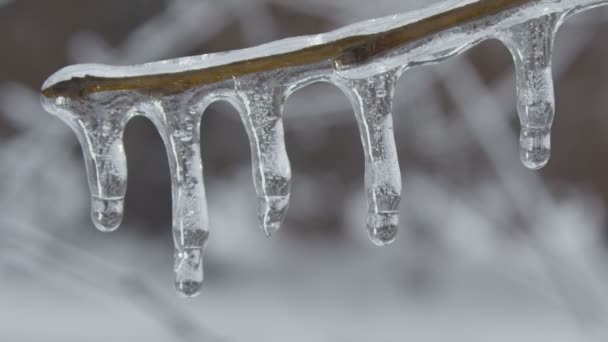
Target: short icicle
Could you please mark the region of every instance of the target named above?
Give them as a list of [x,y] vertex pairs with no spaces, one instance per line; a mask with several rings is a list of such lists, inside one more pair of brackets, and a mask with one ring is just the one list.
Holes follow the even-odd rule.
[[521,123],[520,146],[520,157],[524,165],[530,169],[535,170],[541,169],[548,163],[551,152],[551,132],[555,111],[555,102],[551,63],[552,59],[554,37],[563,17],[559,14],[551,14],[514,26],[500,37],[512,53],[515,64],[517,79],[518,112]]
[[286,215],[289,204],[291,181],[291,168],[285,145],[282,112],[285,95],[272,87],[272,80],[258,78],[235,83],[235,87],[238,99],[237,104],[250,141],[251,147],[254,184],[258,198],[258,216],[259,224],[266,235],[270,236],[279,229]]
[[[95,226],[102,232],[111,232],[117,229],[122,221],[124,209],[124,199],[127,187],[127,165],[125,152],[122,139],[125,126],[130,114],[130,102],[121,96],[110,94],[93,106],[87,99],[73,100],[58,98],[52,106],[52,111],[68,124],[75,132],[81,145],[86,166],[88,182],[91,194],[91,217]],[[51,105],[47,102],[43,102],[47,108]]]
[[401,175],[394,136],[393,127],[392,110],[395,85],[402,71],[401,69],[394,69],[384,73],[364,79],[341,79],[336,82],[345,92],[353,105],[360,130],[365,156],[365,185],[368,201],[368,212],[367,227],[371,241],[378,246],[383,246],[391,243],[395,240],[398,229],[398,213],[401,196]]
[[174,260],[175,286],[179,294],[185,297],[193,297],[199,293],[204,279],[203,270],[203,252],[208,239],[208,220],[200,145],[200,125],[202,113],[197,106],[191,108],[178,97],[172,98],[166,98],[156,104],[156,108],[153,112],[152,119],[157,126],[165,143],[171,171],[173,208],[173,234],[175,247]]

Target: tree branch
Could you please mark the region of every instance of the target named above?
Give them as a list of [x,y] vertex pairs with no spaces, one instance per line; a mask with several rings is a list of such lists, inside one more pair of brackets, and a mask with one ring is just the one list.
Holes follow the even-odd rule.
[[[430,15],[385,31],[344,37],[309,46],[304,43],[315,40],[313,37],[292,39],[296,48],[288,52],[259,56],[253,56],[225,64],[220,64],[186,71],[124,77],[109,77],[86,75],[79,77],[72,77],[44,87],[42,94],[48,98],[66,97],[71,98],[82,97],[96,92],[134,90],[139,92],[168,94],[182,92],[195,87],[219,82],[236,77],[258,73],[329,62],[329,65],[342,69],[364,64],[390,52],[452,28],[470,24],[485,18],[492,17],[519,7],[541,2],[537,0],[480,0],[475,2],[464,2],[461,6],[452,7],[445,11],[430,11]],[[252,52],[264,51],[264,45],[250,50]],[[222,54],[207,55],[211,59]],[[247,52],[247,49],[235,52]]]

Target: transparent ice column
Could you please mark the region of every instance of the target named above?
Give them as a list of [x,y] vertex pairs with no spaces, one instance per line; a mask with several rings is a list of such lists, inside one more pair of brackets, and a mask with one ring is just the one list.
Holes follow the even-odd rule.
[[171,172],[172,187],[173,233],[175,248],[174,261],[175,283],[177,291],[184,296],[189,297],[197,295],[202,285],[203,279],[203,250],[208,239],[208,220],[200,146],[200,125],[202,114],[200,107],[189,104],[178,96],[163,98],[153,104],[152,108],[148,107],[143,109],[156,125],[165,143]]
[[[125,126],[129,116],[131,107],[128,99],[118,94],[108,93],[97,99],[84,98],[76,100],[71,100],[61,97],[57,98],[53,104],[54,112],[71,127],[76,134],[81,145],[86,166],[89,187],[91,194],[91,214],[93,222],[98,229],[105,232],[110,232],[116,230],[122,221],[124,209],[124,199],[127,187],[127,163],[122,139]],[[46,105],[51,106],[45,98]]]
[[520,157],[525,166],[534,170],[544,167],[550,158],[551,150],[551,129],[554,117],[555,107],[554,91],[551,64],[554,38],[562,17],[559,13],[540,17],[512,27],[499,37],[511,51],[514,59],[517,78],[517,95],[518,101],[517,108],[521,123],[520,148]]
[[401,175],[395,142],[393,128],[392,110],[395,85],[402,71],[401,69],[395,69],[364,79],[340,79],[336,81],[352,102],[359,127],[365,155],[365,185],[368,202],[368,214],[367,225],[370,237],[373,243],[380,246],[389,244],[395,240],[398,228],[398,211],[401,195]]
[[285,96],[282,87],[273,85],[276,80],[263,77],[257,77],[235,83],[238,99],[237,104],[250,141],[251,149],[254,184],[258,198],[258,215],[259,225],[268,236],[277,231],[285,218],[289,204],[291,181],[291,170],[285,144],[282,114]]

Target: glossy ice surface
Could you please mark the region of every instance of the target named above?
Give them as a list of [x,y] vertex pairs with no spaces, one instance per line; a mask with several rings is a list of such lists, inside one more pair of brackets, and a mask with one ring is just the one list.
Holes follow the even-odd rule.
[[[548,163],[550,152],[550,137],[555,109],[551,63],[553,39],[560,25],[569,15],[607,2],[596,0],[543,0],[534,1],[464,25],[445,29],[394,49],[363,63],[350,65],[329,59],[316,63],[241,75],[193,86],[181,92],[153,92],[134,89],[92,92],[79,96],[42,97],[42,102],[47,111],[61,118],[75,131],[83,148],[92,198],[91,215],[96,227],[103,231],[113,231],[121,224],[127,180],[126,158],[122,138],[127,121],[138,114],[151,119],[163,138],[169,159],[173,190],[173,233],[175,245],[175,279],[177,290],[185,296],[197,295],[203,280],[203,252],[209,232],[199,132],[202,113],[213,101],[224,100],[234,105],[240,113],[251,144],[254,183],[257,194],[259,227],[269,236],[279,229],[289,207],[291,170],[284,140],[282,108],[286,98],[296,90],[314,82],[332,82],[342,89],[353,105],[365,153],[365,183],[368,200],[367,226],[371,240],[378,245],[391,244],[397,233],[399,204],[401,196],[401,176],[392,127],[392,107],[395,85],[403,73],[415,66],[437,62],[462,52],[483,40],[494,38],[503,42],[513,54],[517,72],[518,111],[521,121],[520,155],[527,168],[539,169]],[[63,68],[44,83],[43,90],[74,78],[93,77],[118,79],[128,77],[182,73],[291,52],[353,36],[383,32],[477,1],[463,1],[447,1],[428,9],[355,24],[323,35],[286,39],[250,49],[123,67],[87,64]]]

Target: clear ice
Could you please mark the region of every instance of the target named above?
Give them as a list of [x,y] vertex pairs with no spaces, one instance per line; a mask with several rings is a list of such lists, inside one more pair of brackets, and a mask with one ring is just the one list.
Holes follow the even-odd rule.
[[395,85],[403,69],[398,68],[368,78],[351,80],[347,79],[335,81],[343,90],[353,105],[356,118],[358,122],[365,156],[365,186],[368,199],[368,213],[367,226],[370,238],[373,243],[379,246],[387,245],[395,240],[398,228],[398,211],[401,195],[401,175],[393,130],[392,107]]
[[257,196],[259,226],[268,237],[278,230],[285,217],[289,204],[291,181],[291,170],[284,140],[284,131],[282,117],[282,111],[285,98],[285,88],[273,85],[273,78],[265,74],[263,77],[240,80],[234,80],[234,86],[237,98],[236,106],[239,110],[250,141],[252,160],[253,178]]
[[562,15],[554,13],[511,27],[502,37],[503,41],[511,51],[515,65],[517,80],[517,108],[521,123],[520,146],[520,157],[524,165],[533,170],[537,170],[545,166],[549,160],[551,149],[551,132],[555,111],[555,103],[551,64],[552,58],[554,37],[561,19]]
[[[364,36],[379,37],[447,11],[456,11],[478,3],[490,7],[508,0],[454,0],[442,2],[423,10],[358,23],[322,35],[291,38],[247,49],[131,66],[113,66],[88,64],[66,67],[50,77],[43,86],[42,104],[46,110],[64,120],[77,135],[83,150],[92,199],[91,216],[96,227],[105,232],[116,230],[122,221],[127,179],[126,159],[122,138],[127,121],[137,115],[145,116],[155,124],[165,144],[170,166],[172,183],[175,286],[180,294],[190,298],[198,293],[203,283],[203,255],[209,232],[199,132],[202,114],[211,103],[220,100],[228,101],[239,111],[250,141],[254,184],[257,195],[259,227],[269,236],[279,229],[289,207],[291,171],[284,141],[282,110],[285,99],[298,89],[315,82],[330,82],[341,88],[352,103],[361,134],[365,157],[365,186],[368,203],[367,227],[373,244],[385,245],[394,241],[398,226],[398,209],[401,193],[401,177],[392,124],[392,104],[396,82],[404,71],[420,65],[436,63],[462,52],[486,39],[495,38],[503,42],[513,54],[517,77],[517,109],[521,121],[520,152],[522,161],[528,168],[539,169],[547,164],[550,154],[550,138],[555,109],[551,64],[553,41],[560,24],[569,16],[584,10],[606,4],[608,0],[509,0],[513,6],[488,16],[484,16],[457,26],[448,26],[384,50],[382,44],[364,44],[339,52],[335,58],[313,59],[306,49]],[[272,68],[238,74],[237,68],[276,55],[277,61]],[[205,81],[197,83],[179,75],[200,74],[211,73]],[[162,87],[146,86],[144,79],[151,84],[167,76],[176,78]],[[234,70],[234,74],[212,74],[219,66]],[[284,56],[294,53],[302,60],[292,61]],[[123,82],[124,86],[112,87],[114,81]]]

